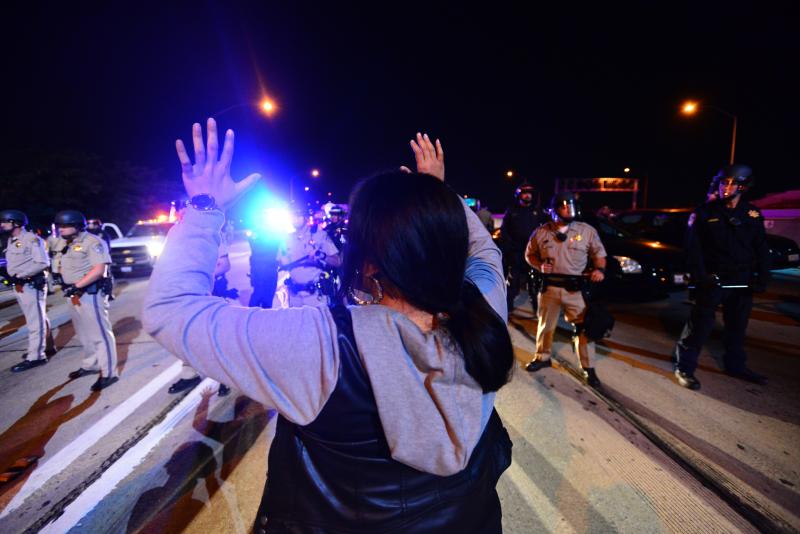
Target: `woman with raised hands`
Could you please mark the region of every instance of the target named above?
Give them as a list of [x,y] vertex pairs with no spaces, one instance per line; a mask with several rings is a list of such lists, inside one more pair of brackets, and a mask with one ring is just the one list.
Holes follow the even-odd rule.
[[411,142],[418,168],[381,173],[360,182],[351,193],[348,241],[343,253],[341,301],[354,305],[276,309],[244,308],[209,295],[225,210],[261,177],[254,174],[236,183],[230,175],[235,133],[227,130],[220,155],[216,122],[208,119],[206,144],[199,123],[193,126],[194,165],[182,141],[176,143],[186,193],[193,200],[182,221],[173,228],[152,277],[145,304],[145,328],[160,344],[203,374],[230,385],[280,414],[269,454],[267,482],[254,528],[255,532],[501,532],[501,508],[494,486],[511,461],[511,442],[494,409],[495,392],[507,382],[513,362],[500,253],[482,224],[444,181],[444,155],[441,144],[419,134]]

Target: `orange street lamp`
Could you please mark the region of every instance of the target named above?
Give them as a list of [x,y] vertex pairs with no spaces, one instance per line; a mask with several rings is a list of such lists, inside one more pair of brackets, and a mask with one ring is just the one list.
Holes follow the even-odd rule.
[[276,106],[274,102],[266,97],[262,99],[259,105],[261,111],[267,115],[267,116],[271,116],[276,110]]
[[[716,106],[705,104],[702,106],[718,112],[732,119],[732,137],[731,142],[729,164],[733,165],[734,160],[737,132],[737,116]],[[688,116],[694,116],[700,109],[700,105],[698,102],[689,100],[683,103],[681,107],[681,113]]]
[[320,173],[321,172],[317,169],[313,169],[311,172],[311,176],[315,178],[319,177]]
[[277,107],[273,100],[265,98],[258,102],[242,102],[226,107],[211,114],[210,116],[216,119],[220,116],[234,109],[245,107],[257,107],[261,113],[270,118],[277,110]]
[[686,115],[692,115],[696,113],[698,109],[698,103],[694,101],[689,100],[684,103],[681,108],[681,112]]
[[623,170],[626,174],[630,172],[630,168],[629,167],[625,167]]
[[506,176],[509,178],[512,178],[514,176],[514,172],[510,170],[506,172]]

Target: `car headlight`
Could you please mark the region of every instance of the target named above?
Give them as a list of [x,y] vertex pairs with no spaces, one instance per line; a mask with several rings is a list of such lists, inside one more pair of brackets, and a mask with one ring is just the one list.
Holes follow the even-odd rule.
[[148,251],[151,256],[156,257],[160,255],[164,247],[164,243],[157,241],[147,243]]
[[640,274],[643,272],[641,264],[632,258],[625,256],[614,256],[620,265],[621,271],[626,274]]

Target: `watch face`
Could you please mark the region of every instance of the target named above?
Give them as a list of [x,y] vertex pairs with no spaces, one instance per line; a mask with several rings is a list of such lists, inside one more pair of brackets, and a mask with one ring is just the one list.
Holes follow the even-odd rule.
[[209,195],[201,194],[203,195],[198,195],[192,198],[191,201],[192,206],[197,209],[210,209],[214,207],[215,202],[213,197]]

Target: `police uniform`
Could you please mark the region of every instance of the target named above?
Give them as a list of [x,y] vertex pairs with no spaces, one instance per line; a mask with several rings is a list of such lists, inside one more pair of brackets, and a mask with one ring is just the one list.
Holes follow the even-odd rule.
[[[695,303],[674,352],[676,370],[692,377],[698,363],[699,352],[713,329],[716,308],[722,304],[724,327],[723,343],[725,350],[723,357],[725,371],[732,375],[751,374],[763,379],[746,368],[746,355],[743,346],[753,299],[753,288],[763,290],[769,278],[769,250],[766,240],[763,217],[756,207],[741,198],[735,208],[727,208],[725,200],[717,199],[697,208],[689,218],[687,236],[687,262],[691,278],[695,285]],[[746,287],[728,289],[721,287],[734,285]]]
[[[328,256],[338,255],[338,249],[324,231],[313,231],[311,227],[306,225],[293,234],[289,235],[279,251],[278,258],[280,265],[285,266],[311,256],[317,255],[324,263]],[[317,285],[318,281],[327,274],[311,260],[303,262],[289,270],[289,277],[285,283],[288,289],[288,307],[297,307],[305,305],[318,306],[325,306],[329,305],[327,295],[321,294]]]
[[46,270],[51,266],[43,239],[34,233],[23,229],[17,237],[9,237],[6,253],[7,270],[15,284],[14,295],[24,315],[28,332],[27,361],[46,361],[45,351],[50,328],[46,313],[47,284]]
[[[509,313],[514,309],[514,301],[520,291],[523,281],[529,280],[529,268],[525,261],[525,251],[532,234],[543,221],[542,215],[533,205],[525,206],[515,204],[505,212],[500,232],[500,243],[503,254],[504,266],[508,280],[507,302]],[[535,295],[531,292],[531,298],[535,299]]]
[[[557,223],[549,222],[539,227],[532,235],[525,253],[526,262],[537,269],[545,262],[552,263],[552,273],[574,276],[579,276],[583,274],[590,258],[597,260],[606,256],[606,251],[596,230],[591,226],[582,222],[574,221],[568,224],[565,241],[557,239]],[[580,290],[549,284],[538,296],[538,322],[535,360],[546,362],[550,360],[553,339],[559,316],[563,309],[567,321],[579,326],[583,321],[586,308],[586,303]],[[579,356],[581,366],[584,370],[592,368],[592,361],[594,357],[594,343],[589,343],[586,334],[580,331],[574,340],[576,352]]]
[[[71,319],[85,352],[81,369],[91,372],[100,371],[102,378],[117,378],[117,356],[116,341],[112,329],[109,316],[109,296],[100,288],[102,279],[87,287],[78,299],[73,299],[70,308]],[[111,262],[109,251],[102,239],[86,231],[80,231],[72,241],[68,243],[63,237],[56,246],[59,251],[57,255],[60,273],[65,284],[72,285],[82,279],[95,265],[102,264],[106,265],[106,272]]]
[[331,222],[325,227],[325,231],[333,244],[336,246],[337,252],[341,252],[346,242],[346,233],[347,229],[345,224],[342,220],[336,223]]

